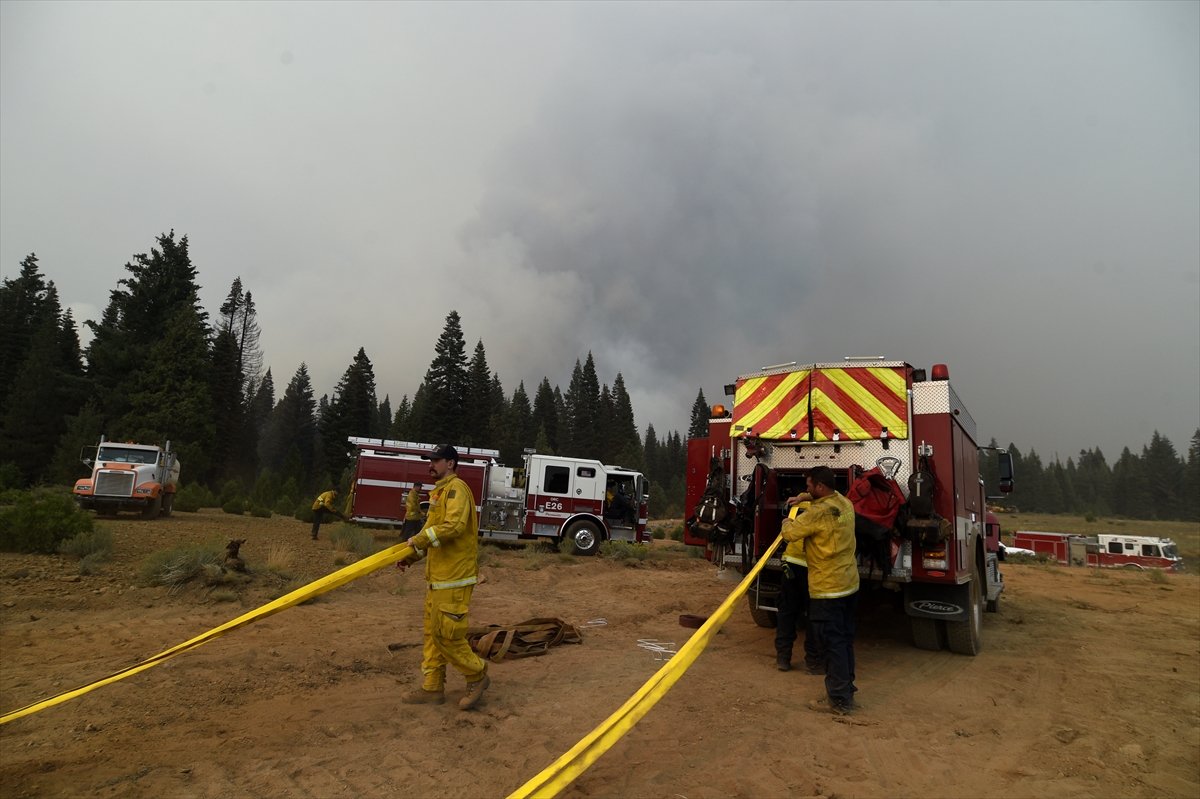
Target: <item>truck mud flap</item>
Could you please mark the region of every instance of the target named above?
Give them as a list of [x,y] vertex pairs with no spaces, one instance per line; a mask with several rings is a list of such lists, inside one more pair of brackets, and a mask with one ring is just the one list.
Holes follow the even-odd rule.
[[953,585],[942,585],[918,583],[909,583],[905,589],[905,608],[907,615],[949,621],[967,621],[970,607],[970,593],[969,584]]

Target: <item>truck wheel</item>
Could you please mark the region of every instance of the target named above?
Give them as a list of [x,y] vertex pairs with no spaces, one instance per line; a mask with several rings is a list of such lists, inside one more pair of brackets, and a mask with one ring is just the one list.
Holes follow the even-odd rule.
[[910,617],[910,627],[914,645],[920,649],[932,651],[939,651],[945,647],[945,624],[939,620],[922,617]]
[[968,585],[969,597],[968,618],[964,621],[946,623],[947,643],[949,649],[955,653],[975,656],[981,649],[981,639],[982,617],[984,607],[983,592],[981,585],[982,576],[977,561],[973,565],[971,579]]
[[757,597],[754,591],[747,593],[748,605],[752,618],[757,626],[764,628],[777,628],[777,613],[757,606]]
[[161,514],[164,517],[171,517],[173,508],[174,493],[167,493],[163,498],[163,502]]
[[159,516],[162,508],[162,496],[161,494],[143,508],[142,515],[143,519],[154,519]]
[[565,537],[572,545],[572,553],[578,556],[590,556],[595,555],[599,548],[601,541],[601,533],[595,524],[589,521],[580,521],[572,525]]

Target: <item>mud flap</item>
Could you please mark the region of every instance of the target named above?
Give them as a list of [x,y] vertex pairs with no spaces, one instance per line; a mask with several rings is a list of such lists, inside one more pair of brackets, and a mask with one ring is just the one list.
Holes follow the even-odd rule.
[[943,585],[920,583],[908,583],[905,588],[905,608],[907,615],[911,616],[949,621],[967,621],[971,604],[969,584],[965,583],[957,585]]

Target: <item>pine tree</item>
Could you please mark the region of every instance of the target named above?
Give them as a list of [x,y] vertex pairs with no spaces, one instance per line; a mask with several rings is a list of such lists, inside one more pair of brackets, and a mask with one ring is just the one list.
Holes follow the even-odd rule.
[[390,395],[386,395],[380,403],[378,410],[373,423],[373,429],[370,435],[374,438],[387,438],[389,429],[391,425],[393,417],[390,400]]
[[78,342],[72,348],[63,341],[73,330],[73,324],[67,330],[55,287],[51,281],[37,304],[37,327],[22,364],[18,369],[10,387],[4,411],[0,416],[0,449],[5,460],[16,464],[25,482],[35,482],[50,475],[56,447],[67,426],[68,417],[75,414],[86,398],[86,382],[80,374],[81,366],[77,358]]
[[43,318],[42,308],[45,298],[47,287],[44,277],[39,270],[37,256],[31,253],[22,260],[20,274],[16,279],[4,279],[0,287],[0,412],[5,408],[8,395],[18,371],[26,361],[33,338]]
[[76,414],[67,418],[64,432],[60,437],[53,455],[47,479],[53,483],[71,485],[78,479],[89,476],[90,471],[81,461],[81,454],[85,449],[90,450],[99,442],[100,436],[105,433],[104,420],[99,405],[94,399],[88,399]]
[[1110,502],[1115,514],[1131,518],[1153,518],[1154,506],[1144,464],[1126,446],[1113,468],[1112,492]]
[[490,371],[483,342],[479,339],[467,369],[463,413],[463,427],[461,436],[458,440],[464,445],[478,447],[490,447],[494,438],[492,428],[493,416],[500,412],[499,404],[494,401]]
[[1200,428],[1198,428],[1192,436],[1188,451],[1188,457],[1182,482],[1183,507],[1182,518],[1188,521],[1200,521]]
[[[318,443],[316,423],[316,404],[306,364],[301,363],[277,405],[271,411],[259,442],[259,455],[262,466],[274,470],[283,481],[293,478],[302,491],[313,487],[314,477],[318,468]],[[295,452],[294,463],[288,464],[289,451]]]
[[457,312],[452,310],[447,316],[444,328],[435,345],[435,356],[425,376],[422,386],[425,390],[419,420],[426,441],[433,443],[452,443],[461,439],[464,431],[464,412],[468,381],[467,360],[465,354],[465,345],[460,318]]
[[394,414],[393,419],[388,431],[387,438],[400,441],[409,441],[414,440],[410,427],[411,423],[411,405],[407,395],[403,395]]
[[[119,281],[99,322],[87,322],[94,335],[87,352],[88,375],[93,381],[105,412],[110,419],[125,417],[133,404],[128,388],[151,370],[163,371],[153,360],[151,352],[168,334],[168,327],[179,323],[181,309],[191,312],[187,327],[200,330],[207,339],[207,312],[201,307],[195,269],[191,263],[186,235],[177,241],[172,231],[157,238],[158,248],[152,248],[150,254],[137,254],[125,267],[130,276]],[[207,368],[196,373],[206,375]],[[212,425],[211,418],[202,427]]]
[[632,405],[622,374],[618,372],[614,381],[612,393],[613,408],[612,417],[614,448],[613,461],[629,468],[642,470],[644,461],[643,456],[643,449],[636,425]]
[[535,395],[532,411],[532,426],[536,435],[545,435],[545,451],[539,445],[537,450],[543,454],[556,454],[559,434],[559,419],[553,390],[550,385],[548,378],[544,376]]
[[247,460],[245,435],[246,431],[245,409],[246,405],[242,389],[243,382],[238,355],[238,345],[233,333],[223,326],[217,333],[212,343],[210,382],[215,434],[207,454],[212,459],[214,483],[222,483],[241,472],[244,478],[247,470],[238,468]]
[[184,467],[199,480],[211,480],[215,475],[211,452],[216,433],[210,389],[209,372],[210,360],[203,318],[191,305],[181,304],[148,351],[146,367],[137,371],[129,381],[128,411],[114,426],[113,437],[148,443],[161,443],[170,440]]
[[1180,519],[1182,501],[1181,492],[1183,480],[1184,466],[1171,442],[1155,430],[1148,446],[1143,449],[1142,460],[1148,485],[1153,519]]
[[602,384],[598,405],[597,406],[596,435],[598,454],[594,456],[605,463],[616,463],[617,442],[614,433],[614,401],[607,384]]
[[661,457],[660,446],[655,429],[652,424],[648,424],[643,449],[643,456],[644,472],[649,482],[661,484]]
[[334,482],[338,482],[342,472],[350,463],[350,453],[347,439],[351,436],[369,436],[375,425],[378,409],[373,367],[364,349],[360,348],[339,382],[325,412],[320,417],[320,429],[326,465]]
[[711,416],[711,410],[705,399],[702,388],[701,387],[693,404],[687,436],[689,438],[700,438],[707,437],[709,432],[709,420]]

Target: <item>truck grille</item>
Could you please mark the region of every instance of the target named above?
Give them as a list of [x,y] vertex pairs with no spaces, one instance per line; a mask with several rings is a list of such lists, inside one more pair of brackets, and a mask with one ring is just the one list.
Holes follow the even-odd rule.
[[128,497],[132,496],[134,481],[134,472],[108,472],[102,471],[98,473],[94,490],[94,495],[117,496]]

